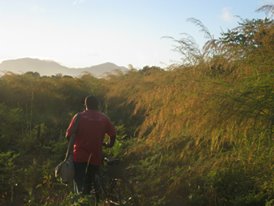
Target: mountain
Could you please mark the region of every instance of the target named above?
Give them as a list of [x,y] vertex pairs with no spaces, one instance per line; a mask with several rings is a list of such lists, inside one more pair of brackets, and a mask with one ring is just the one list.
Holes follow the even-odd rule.
[[17,73],[21,74],[29,71],[36,72],[37,72],[41,75],[49,76],[58,74],[74,76],[78,76],[84,73],[89,73],[96,77],[103,77],[110,73],[114,73],[115,71],[119,71],[126,72],[127,68],[126,67],[118,66],[112,63],[105,63],[93,66],[82,68],[71,68],[61,65],[58,63],[53,61],[36,59],[30,58],[20,58],[22,59],[7,60],[3,61],[0,65],[0,73],[10,72]]

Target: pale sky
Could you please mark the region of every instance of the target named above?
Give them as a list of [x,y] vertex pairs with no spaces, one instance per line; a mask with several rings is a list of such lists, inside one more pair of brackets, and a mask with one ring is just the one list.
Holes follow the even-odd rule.
[[55,61],[67,67],[86,67],[107,62],[111,62],[121,66],[127,66],[131,64],[136,68],[141,68],[147,65],[165,67],[171,64],[180,62],[181,55],[173,50],[175,43],[170,39],[163,38],[163,36],[171,36],[179,40],[182,33],[187,33],[193,36],[201,47],[205,41],[203,33],[199,32],[199,28],[186,19],[193,17],[200,20],[216,38],[221,32],[235,27],[240,19],[234,16],[239,16],[244,19],[265,18],[265,13],[254,12],[263,5],[273,4],[274,0],[0,0],[0,61],[28,57]]

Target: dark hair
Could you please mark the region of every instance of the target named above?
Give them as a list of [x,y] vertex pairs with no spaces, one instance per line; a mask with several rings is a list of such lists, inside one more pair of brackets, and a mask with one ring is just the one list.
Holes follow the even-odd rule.
[[97,110],[98,110],[99,106],[99,103],[96,97],[92,95],[88,96],[85,98],[85,104],[88,109]]

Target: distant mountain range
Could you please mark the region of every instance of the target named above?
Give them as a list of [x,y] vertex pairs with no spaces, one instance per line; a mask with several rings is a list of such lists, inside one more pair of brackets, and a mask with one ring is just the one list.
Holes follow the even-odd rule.
[[127,68],[122,66],[118,66],[112,63],[105,63],[93,66],[82,68],[71,68],[61,65],[58,63],[53,61],[36,59],[30,58],[20,58],[22,59],[7,60],[3,61],[0,65],[0,75],[7,72],[17,73],[22,74],[29,71],[36,72],[43,76],[49,76],[58,74],[74,76],[80,76],[80,75],[85,73],[89,73],[96,77],[103,77],[107,75],[107,74],[114,73],[118,71],[125,72],[127,71]]

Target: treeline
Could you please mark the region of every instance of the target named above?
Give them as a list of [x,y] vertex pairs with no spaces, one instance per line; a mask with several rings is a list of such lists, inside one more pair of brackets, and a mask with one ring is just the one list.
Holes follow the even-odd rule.
[[1,119],[0,126],[0,169],[1,173],[0,186],[0,205],[56,205],[56,199],[61,200],[65,198],[60,189],[60,193],[54,188],[60,186],[53,176],[54,167],[64,156],[66,142],[64,139],[65,130],[72,116],[77,112],[83,110],[83,100],[86,95],[92,93],[96,94],[99,86],[98,80],[89,75],[85,75],[78,79],[60,75],[49,77],[42,77],[37,73],[29,72],[22,75],[18,75],[9,73],[1,77],[0,82],[0,115]]
[[[273,169],[274,73],[274,32],[273,19],[255,19],[253,20],[243,20],[238,27],[221,34],[220,39],[214,39],[208,34],[209,40],[200,51],[188,37],[177,40],[178,48],[184,58],[184,63],[165,69],[154,67],[146,67],[141,70],[131,70],[125,74],[114,74],[105,79],[97,79],[89,75],[76,78],[59,75],[47,77],[31,72],[22,75],[6,74],[0,78],[0,173],[0,205],[69,205],[72,197],[71,189],[60,184],[53,176],[54,167],[63,158],[66,147],[64,132],[73,114],[83,109],[82,105],[84,97],[89,94],[94,94],[100,98],[103,111],[111,117],[118,129],[118,143],[113,152],[123,158],[126,175],[132,183],[141,205],[217,205],[270,205],[274,204]],[[197,20],[193,20],[206,32],[206,28]]]

